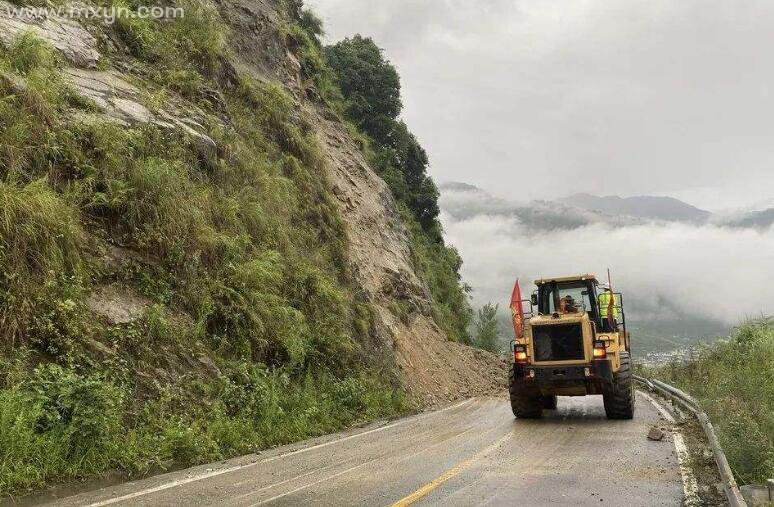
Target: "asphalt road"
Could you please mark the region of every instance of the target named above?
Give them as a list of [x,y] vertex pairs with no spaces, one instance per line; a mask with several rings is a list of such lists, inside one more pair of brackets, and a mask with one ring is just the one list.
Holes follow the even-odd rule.
[[271,450],[260,454],[176,472],[58,500],[56,505],[141,505],[226,506],[283,505],[379,506],[402,505],[518,505],[522,506],[575,505],[677,506],[683,499],[683,483],[671,433],[662,441],[648,441],[645,436],[652,424],[666,424],[649,400],[638,392],[636,418],[631,421],[606,421],[600,397],[560,398],[558,410],[547,412],[543,420],[515,420],[505,399],[485,398],[471,399],[440,410]]

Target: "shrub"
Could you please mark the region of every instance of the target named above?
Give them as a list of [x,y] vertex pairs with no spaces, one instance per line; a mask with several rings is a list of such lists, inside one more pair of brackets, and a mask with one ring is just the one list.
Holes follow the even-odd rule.
[[207,318],[207,329],[217,347],[225,352],[241,357],[272,364],[299,365],[310,350],[309,328],[303,313],[292,307],[283,296],[283,274],[279,253],[267,252],[261,257],[229,268],[229,276],[215,288],[213,296],[214,303],[212,311]]
[[55,50],[45,41],[37,36],[34,32],[27,31],[22,33],[14,39],[8,48],[6,56],[8,62],[12,70],[22,75],[29,75],[33,70],[44,69],[53,69],[59,62],[59,58]]
[[741,325],[729,339],[704,348],[695,360],[676,362],[656,369],[652,374],[685,390],[697,399],[709,416],[717,430],[719,439],[737,479],[742,483],[762,482],[774,475],[774,321],[765,319]]
[[[35,304],[52,298],[42,297],[41,293],[54,286],[54,280],[71,277],[71,282],[78,286],[83,271],[80,250],[80,231],[75,212],[57,196],[45,182],[37,181],[30,184],[21,186],[0,182],[0,274],[0,320],[4,323],[0,332],[7,341],[26,337],[29,333],[27,326],[36,310]],[[65,307],[71,304],[60,300]]]
[[119,388],[98,376],[85,376],[55,365],[37,367],[27,383],[0,391],[0,452],[3,456],[0,466],[0,495],[21,488],[39,487],[49,481],[63,477],[79,477],[104,472],[114,465],[122,443],[123,427],[121,423],[124,394]]

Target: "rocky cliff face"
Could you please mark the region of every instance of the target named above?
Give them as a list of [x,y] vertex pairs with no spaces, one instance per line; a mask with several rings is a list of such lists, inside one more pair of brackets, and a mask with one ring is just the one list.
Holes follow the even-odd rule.
[[[401,223],[392,195],[386,185],[368,166],[361,152],[340,123],[318,115],[316,124],[325,146],[329,178],[347,229],[349,240],[349,259],[357,283],[375,310],[378,334],[382,345],[392,350],[408,391],[426,404],[483,394],[502,394],[505,380],[505,362],[490,353],[449,341],[431,316],[428,291],[417,275],[412,264],[407,234]],[[393,305],[396,301],[411,309],[406,317],[397,315]]]
[[[319,101],[314,86],[303,77],[300,53],[285,33],[286,26],[294,21],[298,6],[286,7],[286,2],[267,0],[220,0],[215,7],[228,28],[229,55],[216,78],[225,87],[233,86],[243,74],[259,80],[279,82],[294,97],[296,114],[313,127],[323,152],[325,174],[345,228],[348,243],[346,251],[348,270],[361,299],[370,304],[373,320],[372,353],[393,359],[408,392],[421,404],[431,404],[467,396],[501,393],[505,380],[505,362],[490,354],[449,341],[431,316],[429,293],[413,266],[409,240],[389,189],[368,165],[358,144],[353,140],[342,122]],[[22,32],[31,31],[54,46],[67,61],[65,75],[75,91],[93,104],[92,114],[129,127],[147,123],[185,133],[204,156],[222,148],[208,135],[206,115],[197,102],[168,91],[162,103],[148,104],[148,91],[158,87],[136,70],[132,59],[110,29],[95,19],[84,23],[59,17],[11,16],[12,5],[3,3],[0,7],[0,40],[8,46]],[[142,313],[143,299],[134,294],[124,294],[113,288],[97,288],[87,300],[91,310],[102,317],[122,322]],[[215,88],[208,100],[216,105],[222,99]],[[8,75],[2,78],[20,88],[25,85]],[[128,252],[112,256],[121,260],[132,254]],[[221,117],[218,121],[229,124],[229,117]],[[203,359],[209,369],[215,367]]]

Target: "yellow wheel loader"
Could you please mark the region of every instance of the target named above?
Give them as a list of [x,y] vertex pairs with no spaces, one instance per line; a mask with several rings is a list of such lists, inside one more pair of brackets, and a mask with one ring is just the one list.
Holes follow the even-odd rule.
[[[622,301],[622,293],[613,293],[610,287],[601,287],[596,277],[591,274],[535,280],[536,288],[529,300],[522,301],[520,288],[517,281],[511,303],[517,340],[512,343],[513,361],[510,376],[510,400],[514,415],[519,418],[540,418],[544,409],[556,409],[557,396],[602,395],[606,414],[609,419],[632,419],[634,412],[634,398],[629,341]],[[529,311],[524,311],[524,303],[529,304]]]

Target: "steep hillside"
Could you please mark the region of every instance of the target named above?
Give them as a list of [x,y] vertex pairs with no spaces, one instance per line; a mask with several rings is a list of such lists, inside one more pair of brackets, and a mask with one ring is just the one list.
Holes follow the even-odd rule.
[[765,483],[774,473],[774,322],[770,318],[745,323],[736,329],[731,336],[715,344],[701,349],[689,359],[676,359],[670,364],[648,370],[647,375],[676,385],[696,398],[709,416],[716,428],[721,445],[727,456],[731,467],[740,484]]
[[277,0],[221,1],[182,0],[185,16],[161,20],[128,15],[111,24],[101,19],[14,16],[10,3],[0,10],[0,86],[4,98],[0,106],[0,420],[0,494],[37,488],[53,481],[87,477],[117,469],[135,475],[251,451],[436,402],[500,390],[504,375],[502,360],[451,341],[437,320],[447,306],[431,277],[447,260],[432,253],[447,251],[398,206],[388,185],[372,170],[366,157],[367,139],[341,120],[342,99],[313,28],[314,19],[296,3]]

